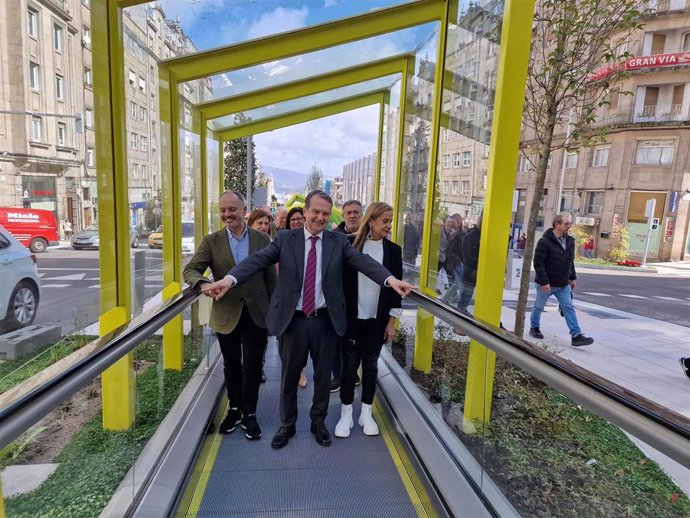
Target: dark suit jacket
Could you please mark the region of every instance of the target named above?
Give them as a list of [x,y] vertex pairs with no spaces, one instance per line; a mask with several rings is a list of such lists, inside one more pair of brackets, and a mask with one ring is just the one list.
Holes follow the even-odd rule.
[[[267,316],[268,331],[272,335],[279,336],[284,333],[292,318],[302,293],[305,262],[305,242],[303,229],[279,231],[274,241],[264,249],[252,255],[228,272],[237,279],[239,285],[244,283],[257,272],[275,263],[280,262],[280,273],[276,289],[271,298]],[[345,263],[363,273],[382,286],[391,273],[370,257],[362,254],[353,248],[344,234],[324,230],[323,235],[321,263],[322,277],[322,288],[330,319],[336,332],[340,337],[345,335],[347,324],[343,286],[343,267]]]
[[[347,265],[345,269],[344,282],[348,320],[348,327],[347,334],[349,338],[353,338],[357,328],[358,310],[358,272]],[[401,308],[401,297],[394,289],[384,289],[380,291],[377,310],[376,321],[377,333],[380,334],[382,344],[385,328],[389,319],[389,315],[391,308]],[[383,239],[383,266],[397,278],[402,278],[403,272],[401,247],[387,239]],[[354,236],[350,236],[351,241],[354,241]]]
[[[243,287],[229,291],[220,301],[213,301],[210,318],[210,326],[214,331],[227,334],[233,331],[239,321],[245,301],[250,316],[255,324],[266,329],[266,314],[268,309],[269,299],[275,288],[277,278],[275,266],[271,265],[249,278]],[[226,229],[224,228],[204,237],[200,246],[183,271],[183,278],[188,285],[196,286],[201,282],[209,282],[203,274],[210,267],[214,280],[221,280],[236,264],[228,240]],[[267,234],[249,228],[249,256],[268,245],[270,240]]]

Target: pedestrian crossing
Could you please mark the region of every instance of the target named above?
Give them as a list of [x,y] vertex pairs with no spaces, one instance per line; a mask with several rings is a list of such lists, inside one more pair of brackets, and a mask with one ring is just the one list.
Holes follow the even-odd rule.
[[624,297],[634,299],[655,299],[675,302],[679,302],[690,301],[690,297],[686,298],[671,297],[667,296],[644,296],[633,294],[627,294],[623,293],[615,294],[610,294],[595,292],[583,291],[582,294],[598,297],[609,297],[613,296],[618,297]]
[[[99,268],[83,268],[87,271],[83,273],[65,273],[70,271],[74,272],[75,268],[47,268],[39,269],[38,275],[41,280],[41,288],[49,290],[56,289],[76,288],[101,289],[100,280],[98,274]],[[163,284],[162,269],[153,269],[146,272],[145,283],[144,287],[152,289],[162,289]]]

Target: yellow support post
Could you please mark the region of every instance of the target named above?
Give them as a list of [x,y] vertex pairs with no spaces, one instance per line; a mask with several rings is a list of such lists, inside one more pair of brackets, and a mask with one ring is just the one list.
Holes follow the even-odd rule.
[[[488,179],[484,210],[476,292],[475,316],[479,319],[498,325],[500,321],[506,260],[506,231],[509,227],[518,156],[521,124],[530,48],[534,8],[534,0],[511,0],[506,3],[502,29],[491,144],[488,168]],[[478,421],[489,422],[494,378],[495,353],[473,340],[470,346],[464,413],[466,422]]]
[[383,145],[383,134],[385,111],[385,104],[383,99],[379,105],[379,127],[377,149],[377,157],[374,191],[374,201],[380,201],[381,173],[381,165],[383,157],[382,155]]
[[6,518],[6,515],[4,503],[4,498],[2,490],[2,484],[0,480],[0,518]]
[[[437,155],[443,99],[443,81],[445,66],[446,44],[449,12],[451,1],[446,4],[440,23],[436,65],[434,77],[434,101],[432,115],[431,143],[429,153],[426,189],[425,212],[421,246],[422,254],[419,283],[421,291],[433,297],[437,296],[435,290],[428,286],[430,263],[432,250],[437,250],[437,246],[433,248],[432,230],[433,226],[435,193]],[[426,373],[430,372],[432,367],[433,345],[434,319],[427,316],[422,311],[418,311],[413,366],[416,370]]]
[[[125,72],[121,13],[116,0],[94,0],[91,4],[93,44],[94,96],[96,123],[96,155],[99,192],[98,200],[100,245],[99,250],[101,315],[100,320],[100,330],[101,336],[127,323],[131,317],[129,229],[129,208],[127,176]],[[132,356],[128,356],[104,372],[102,377],[103,425],[106,429],[125,430],[134,423],[134,377]]]
[[403,243],[403,232],[404,226],[400,224],[404,214],[403,210],[404,204],[400,202],[403,171],[405,133],[406,107],[406,101],[408,80],[414,72],[415,62],[413,57],[409,57],[406,61],[403,68],[400,93],[398,139],[396,158],[396,168],[393,203],[394,211],[395,216],[393,222],[391,233],[393,237],[393,241],[400,245]]
[[[180,212],[181,201],[179,171],[179,137],[180,131],[178,86],[172,75],[164,66],[159,66],[161,133],[161,172],[163,203],[163,281],[164,287],[162,296],[164,300],[179,293],[181,285],[181,255]],[[163,326],[163,365],[165,370],[181,370],[183,365],[183,322],[182,315],[178,315]]]

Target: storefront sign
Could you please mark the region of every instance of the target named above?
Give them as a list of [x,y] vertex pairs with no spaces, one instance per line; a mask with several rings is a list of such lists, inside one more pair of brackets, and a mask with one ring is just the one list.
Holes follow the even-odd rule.
[[685,66],[690,65],[690,52],[682,52],[678,53],[662,54],[627,58],[624,63],[618,64],[607,64],[597,68],[588,76],[588,81],[594,81],[605,78],[619,70],[626,71],[640,70],[645,69],[652,68],[676,66]]
[[576,217],[575,220],[575,225],[592,226],[597,226],[599,222],[596,218],[590,217]]

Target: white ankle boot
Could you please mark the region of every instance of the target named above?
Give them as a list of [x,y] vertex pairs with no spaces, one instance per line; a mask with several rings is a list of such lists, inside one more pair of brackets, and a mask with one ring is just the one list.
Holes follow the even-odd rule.
[[362,425],[364,434],[368,436],[374,436],[379,435],[379,429],[372,415],[372,405],[362,403],[361,415],[358,422],[361,427]]
[[345,405],[343,404],[341,408],[341,416],[335,428],[335,436],[339,438],[346,438],[350,436],[350,430],[353,428],[352,405]]

